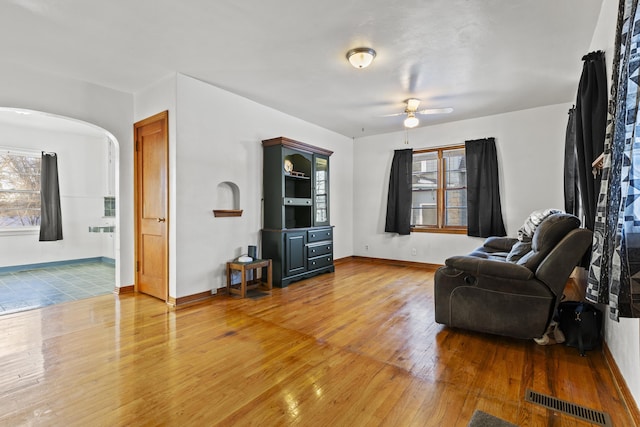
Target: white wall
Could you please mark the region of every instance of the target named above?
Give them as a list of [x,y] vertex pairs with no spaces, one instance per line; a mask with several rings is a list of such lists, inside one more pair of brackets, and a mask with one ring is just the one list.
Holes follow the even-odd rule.
[[[606,315],[605,324],[605,340],[637,404],[640,402],[640,319],[621,318],[619,322],[612,321]],[[604,0],[599,18],[589,51],[604,50],[607,63],[608,82],[611,82],[612,63],[614,51],[616,22],[617,16],[617,0]]]
[[[387,200],[389,173],[394,150],[408,148],[416,149],[461,144],[466,140],[495,136],[498,154],[502,211],[508,236],[515,236],[518,229],[532,211],[545,208],[563,208],[563,158],[567,116],[571,104],[562,104],[410,130],[408,134],[409,145],[405,144],[406,137],[405,132],[400,132],[361,138],[355,140],[354,165],[354,251],[355,255],[439,264],[443,264],[446,257],[467,253],[481,244],[484,239],[452,234],[428,233],[414,233],[406,237],[384,232]],[[411,256],[415,247],[417,255]]]
[[35,110],[73,118],[95,124],[111,133],[118,140],[118,173],[115,179],[119,186],[119,193],[117,201],[118,213],[119,240],[115,242],[116,264],[116,286],[132,285],[134,280],[133,223],[133,152],[132,145],[133,95],[117,91],[89,83],[49,74],[12,64],[6,63],[0,69],[0,106]]
[[[264,106],[211,85],[184,75],[179,74],[162,81],[135,96],[135,118],[139,120],[165,109],[169,109],[170,129],[170,231],[170,296],[177,298],[217,289],[225,285],[225,263],[246,252],[248,245],[260,245],[262,182],[262,139],[284,136],[334,151],[331,157],[331,221],[335,228],[334,257],[339,258],[352,255],[353,163],[353,143],[351,139]],[[241,217],[215,218],[211,210],[229,207],[219,205],[226,201],[217,200],[219,183],[228,181],[235,183],[240,188],[240,208],[244,210]],[[172,125],[171,116],[176,122]]]
[[64,239],[56,242],[38,242],[38,231],[0,234],[0,267],[97,257],[114,257],[113,238],[113,233],[88,233],[88,226],[112,225],[115,220],[103,218],[104,196],[108,190],[107,142],[104,138],[23,127],[2,123],[0,127],[0,147],[31,150],[39,154],[40,151],[55,152],[58,156],[58,162],[63,232]]
[[169,226],[169,296],[177,296],[176,263],[177,243],[175,222],[176,214],[176,205],[173,201],[176,193],[177,168],[176,155],[177,128],[176,123],[177,112],[176,105],[177,75],[173,73],[134,95],[134,123],[168,110],[169,166],[169,210],[167,219]]

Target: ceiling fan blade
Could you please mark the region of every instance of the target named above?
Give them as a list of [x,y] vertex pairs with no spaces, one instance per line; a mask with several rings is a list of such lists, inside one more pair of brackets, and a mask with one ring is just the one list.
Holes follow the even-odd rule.
[[406,114],[405,112],[401,112],[401,113],[388,114],[379,116],[377,117],[392,117],[404,115]]
[[447,114],[453,112],[453,108],[447,107],[449,108],[429,109],[424,109],[416,112],[419,114],[427,115],[430,114]]

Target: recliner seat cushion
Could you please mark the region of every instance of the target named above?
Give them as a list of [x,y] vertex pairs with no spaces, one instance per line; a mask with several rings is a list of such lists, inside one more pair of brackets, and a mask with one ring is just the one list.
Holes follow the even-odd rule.
[[506,261],[514,263],[518,262],[520,259],[531,251],[531,242],[518,241],[514,245],[511,250],[506,257]]

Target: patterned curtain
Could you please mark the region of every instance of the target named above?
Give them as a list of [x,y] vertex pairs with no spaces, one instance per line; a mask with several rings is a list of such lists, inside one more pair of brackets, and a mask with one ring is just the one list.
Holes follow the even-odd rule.
[[587,299],[593,302],[609,304],[609,317],[615,321],[620,317],[640,317],[640,134],[636,136],[636,129],[640,124],[638,109],[640,101],[640,57],[636,54],[640,41],[640,13],[637,0],[620,0],[611,92],[611,103],[609,107],[609,121],[605,143],[605,158],[594,228],[593,249],[588,281]]

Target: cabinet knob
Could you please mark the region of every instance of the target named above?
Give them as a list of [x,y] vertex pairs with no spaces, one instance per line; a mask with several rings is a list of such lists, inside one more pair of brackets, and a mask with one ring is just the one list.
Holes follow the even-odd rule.
[[311,234],[311,236],[313,239],[316,235],[315,234]]
[[309,205],[312,203],[309,201],[305,202]]
[[327,246],[327,250],[330,250],[331,248],[331,246]]
[[287,203],[290,204],[293,202],[291,200],[287,200]]

